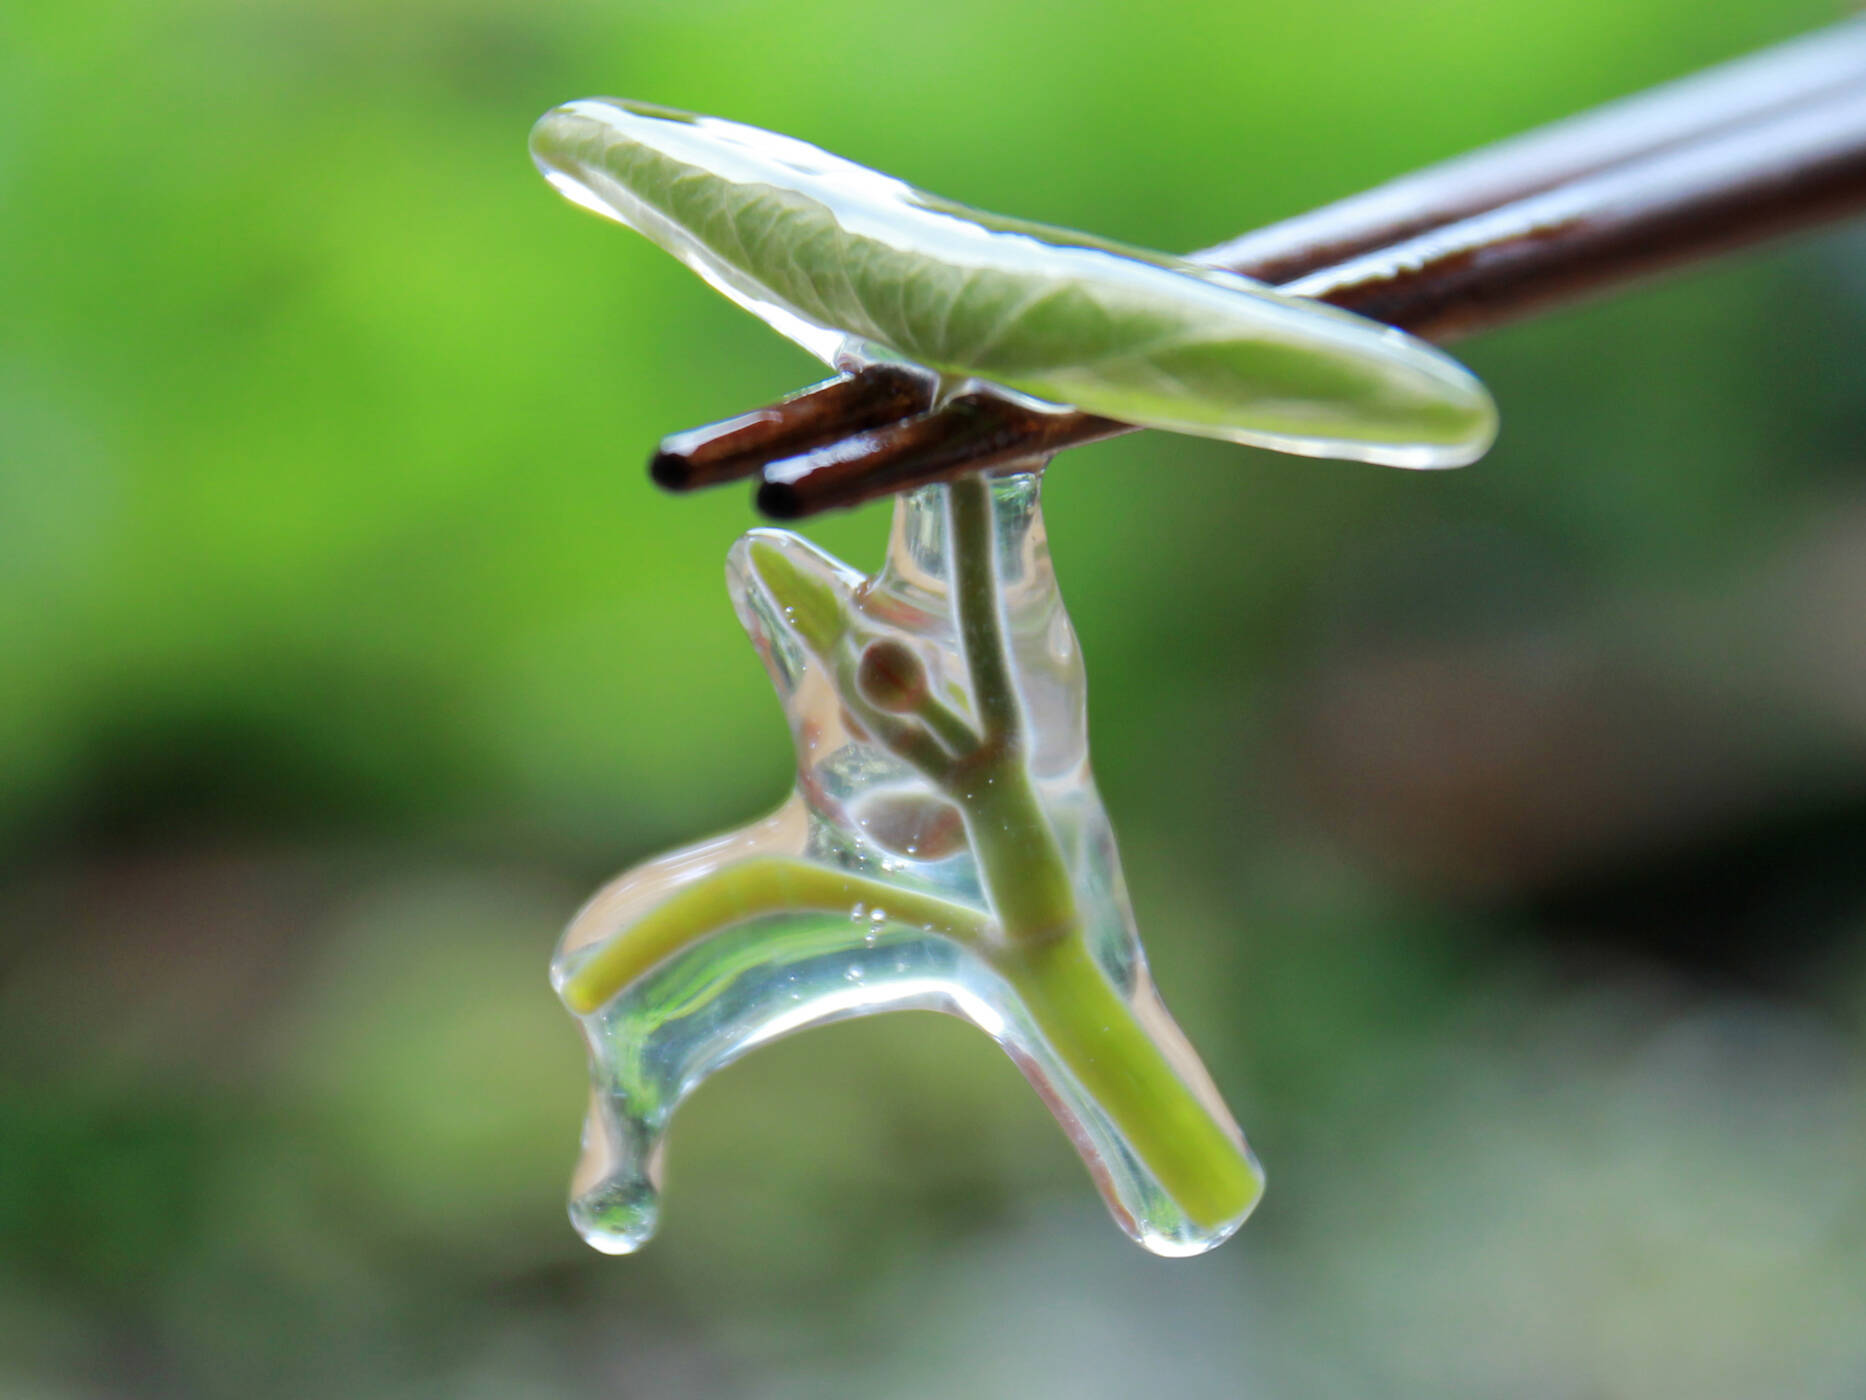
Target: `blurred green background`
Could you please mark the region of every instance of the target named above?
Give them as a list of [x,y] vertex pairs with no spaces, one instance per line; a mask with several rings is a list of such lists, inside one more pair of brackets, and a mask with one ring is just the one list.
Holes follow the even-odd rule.
[[[163,6],[33,0],[0,16],[0,1396],[107,1397],[647,1396],[1858,1397],[1866,1388],[1866,239],[1858,227],[1801,240],[1463,346],[1503,405],[1500,445],[1466,472],[1418,476],[1145,435],[1072,454],[1047,492],[1054,553],[1089,660],[1097,763],[1159,983],[1266,1160],[1271,1192],[1236,1241],[1196,1262],[1154,1261],[1112,1229],[1072,1153],[1001,1054],[956,1022],[902,1015],[813,1032],[752,1057],[700,1091],[673,1133],[664,1233],[632,1260],[589,1253],[561,1213],[582,1103],[583,1055],[543,976],[555,933],[600,879],[648,854],[759,813],[788,788],[789,749],[775,702],[725,602],[722,554],[752,518],[744,493],[658,496],[641,465],[659,435],[762,403],[821,372],[654,250],[551,195],[524,155],[529,122],[558,100],[613,92],[794,132],[960,200],[1162,248],[1195,248],[1427,162],[1838,18],[1829,0],[1236,3],[1193,15],[1093,2],[903,6],[487,0],[176,0]],[[879,560],[885,506],[810,529],[853,563]]]

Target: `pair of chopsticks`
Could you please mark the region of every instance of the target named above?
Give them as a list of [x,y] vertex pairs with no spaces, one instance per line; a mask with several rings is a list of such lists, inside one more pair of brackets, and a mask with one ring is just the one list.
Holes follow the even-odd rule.
[[[1678,264],[1866,210],[1866,19],[1857,19],[1479,150],[1190,256],[1369,317],[1443,344]],[[901,366],[871,365],[800,391],[774,405],[665,438],[649,464],[655,481],[677,491],[759,476],[756,505],[767,517],[794,519],[952,477],[1045,458],[1061,449],[1137,430],[1131,425],[1077,412],[1041,413],[987,392],[969,393],[932,408],[933,378]]]

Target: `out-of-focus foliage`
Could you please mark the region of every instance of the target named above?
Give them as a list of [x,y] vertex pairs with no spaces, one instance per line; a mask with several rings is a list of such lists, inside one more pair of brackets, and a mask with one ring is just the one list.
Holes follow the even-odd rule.
[[[1061,578],[1089,656],[1099,770],[1161,986],[1251,1130],[1272,1179],[1259,1219],[1210,1259],[1162,1265],[1108,1230],[1072,1156],[992,1049],[955,1024],[905,1016],[818,1032],[758,1054],[701,1093],[673,1138],[666,1233],[637,1260],[587,1254],[560,1215],[581,1099],[581,1056],[542,979],[555,929],[609,870],[771,804],[788,785],[781,722],[725,603],[720,560],[751,517],[740,491],[675,501],[650,490],[641,461],[658,435],[770,399],[818,371],[642,242],[564,206],[531,171],[524,134],[548,105],[605,91],[733,117],[799,135],[957,199],[1161,248],[1188,248],[1838,16],[1827,3],[1610,1],[1224,6],[1175,22],[1130,5],[883,6],[190,0],[130,7],[76,0],[0,10],[0,880],[0,1393],[10,1396],[1072,1395],[1842,1397],[1866,1388],[1866,959],[1866,245],[1857,229],[1804,241],[1463,346],[1503,406],[1500,446],[1466,472],[1422,477],[1146,435],[1077,454],[1055,469],[1046,504]],[[811,530],[852,561],[878,558],[886,513],[874,507]]]

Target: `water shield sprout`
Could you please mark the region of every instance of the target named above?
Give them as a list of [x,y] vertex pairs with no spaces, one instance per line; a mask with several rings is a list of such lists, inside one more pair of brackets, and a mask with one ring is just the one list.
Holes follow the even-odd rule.
[[1262,1178],[1231,1116],[1151,987],[1122,880],[1112,832],[1088,772],[1083,664],[1051,570],[1038,502],[1039,476],[1034,472],[925,488],[899,503],[886,568],[868,579],[786,531],[754,530],[733,548],[727,570],[733,602],[783,701],[796,749],[796,789],[772,817],[627,872],[574,919],[554,961],[553,980],[592,1048],[593,1093],[571,1215],[592,1245],[619,1253],[636,1247],[654,1226],[660,1141],[674,1107],[704,1076],[774,1036],[836,1019],[904,1007],[944,1011],[968,1019],[1003,1044],[1066,1129],[1123,1229],[1152,1250],[1194,1254],[1227,1237],[1257,1201]]
[[[771,1038],[839,1018],[914,1007],[967,1018],[1003,1045],[1065,1129],[1122,1229],[1159,1254],[1196,1254],[1229,1237],[1259,1200],[1263,1175],[1204,1068],[1161,1004],[1147,972],[1108,819],[1089,774],[1083,661],[1052,573],[1040,512],[1041,462],[1013,472],[924,487],[899,500],[885,568],[867,578],[785,531],[752,531],[730,552],[728,590],[784,704],[797,754],[795,790],[771,817],[626,872],[573,919],[553,960],[553,982],[591,1048],[592,1094],[570,1213],[586,1240],[611,1253],[638,1248],[656,1224],[663,1138],[678,1102],[709,1074]],[[1455,361],[1395,330],[1170,258],[967,210],[791,139],[722,121],[607,99],[573,103],[545,115],[531,138],[539,168],[570,199],[643,232],[747,309],[833,365],[900,359],[927,368],[951,391],[979,380],[1040,403],[1290,451],[1413,466],[1453,466],[1482,453],[1495,429],[1489,396]]]

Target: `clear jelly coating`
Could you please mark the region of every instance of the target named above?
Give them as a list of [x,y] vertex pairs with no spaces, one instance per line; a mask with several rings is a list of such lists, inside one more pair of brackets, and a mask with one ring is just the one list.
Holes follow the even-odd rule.
[[827,363],[842,367],[883,356],[924,366],[957,386],[976,379],[1045,409],[1073,406],[1121,421],[1297,453],[1417,468],[1459,466],[1481,456],[1495,436],[1495,407],[1483,385],[1457,362],[1425,342],[1373,321],[1206,266],[1078,233],[967,208],[795,139],[741,124],[613,98],[573,101],[546,114],[534,127],[530,149],[542,173],[566,198],[642,233],[747,310]]
[[[570,1212],[576,1227],[596,1249],[628,1253],[653,1234],[659,1209],[663,1141],[678,1104],[711,1073],[773,1038],[842,1018],[915,1007],[967,1019],[1006,1049],[1071,1139],[1121,1229],[1156,1254],[1195,1255],[1228,1238],[1256,1203],[1262,1175],[1205,1070],[1162,1005],[1147,972],[1107,816],[1089,774],[1083,662],[1053,575],[1039,509],[1040,474],[1028,472],[958,487],[928,486],[898,501],[885,567],[870,580],[787,532],[753,531],[732,549],[727,572],[732,601],[780,696],[797,750],[796,789],[768,818],[633,868],[598,893],[568,927],[553,962],[553,982],[582,1025],[591,1056],[591,1097]],[[953,546],[955,490],[981,493],[990,533],[971,516],[969,574]],[[990,586],[992,614],[963,610],[959,590]],[[1013,739],[1014,767],[980,738],[996,726]],[[1067,888],[1047,889],[1029,874],[1053,865]],[[1054,930],[1027,909],[1070,911]]]

